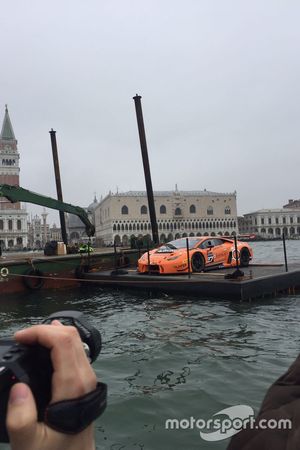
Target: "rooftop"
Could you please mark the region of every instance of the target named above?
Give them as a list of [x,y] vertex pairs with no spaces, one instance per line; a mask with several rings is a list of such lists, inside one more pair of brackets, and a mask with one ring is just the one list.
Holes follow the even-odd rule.
[[[222,193],[204,190],[198,191],[180,191],[176,190],[178,191],[154,191],[153,193],[155,197],[166,196],[236,196],[236,192],[232,193]],[[140,197],[145,196],[147,195],[146,191],[129,191],[121,193],[119,192],[115,194],[109,193],[113,196],[120,196],[124,197],[125,196]]]
[[268,214],[274,213],[278,213],[295,214],[295,212],[300,212],[300,208],[289,208],[291,209],[285,208],[275,208],[271,209],[262,209],[247,213],[243,215],[246,216],[257,214],[265,214],[270,213]]

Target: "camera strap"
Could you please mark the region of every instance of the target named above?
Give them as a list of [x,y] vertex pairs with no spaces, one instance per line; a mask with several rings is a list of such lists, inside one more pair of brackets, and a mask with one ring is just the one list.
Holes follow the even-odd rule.
[[80,432],[90,425],[93,421],[103,413],[106,407],[107,401],[107,385],[99,381],[95,390],[83,396],[73,399],[56,402],[47,406],[44,417],[44,422],[50,427],[59,432],[67,434],[75,434]]

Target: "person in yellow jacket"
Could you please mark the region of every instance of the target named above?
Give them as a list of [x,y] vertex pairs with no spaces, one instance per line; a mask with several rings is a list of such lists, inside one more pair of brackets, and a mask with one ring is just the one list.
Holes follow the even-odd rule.
[[94,251],[93,247],[91,245],[89,241],[87,244],[83,244],[83,243],[79,245],[79,253],[90,253]]

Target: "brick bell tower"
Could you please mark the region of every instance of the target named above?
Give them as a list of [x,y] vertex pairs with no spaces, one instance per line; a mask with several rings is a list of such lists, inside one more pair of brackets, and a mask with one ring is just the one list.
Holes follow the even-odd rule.
[[[0,136],[0,184],[4,184],[15,185],[19,186],[19,174],[20,170],[19,165],[19,155],[17,147],[17,141],[15,137],[13,129],[9,115],[7,106],[6,104],[4,118]],[[13,210],[20,210],[21,207],[20,203],[13,203],[9,202],[6,198],[0,196],[0,210],[4,210],[8,209]]]

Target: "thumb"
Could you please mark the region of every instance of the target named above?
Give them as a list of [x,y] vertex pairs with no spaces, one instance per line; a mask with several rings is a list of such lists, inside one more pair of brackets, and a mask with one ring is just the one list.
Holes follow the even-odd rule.
[[32,448],[31,443],[33,442],[37,428],[37,411],[34,398],[30,389],[25,383],[16,383],[11,389],[9,397],[6,421],[7,430],[8,432],[12,449],[19,449]]

